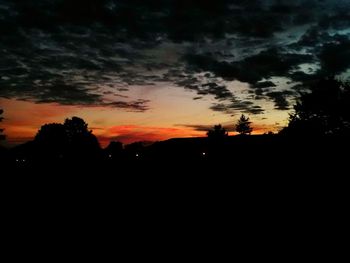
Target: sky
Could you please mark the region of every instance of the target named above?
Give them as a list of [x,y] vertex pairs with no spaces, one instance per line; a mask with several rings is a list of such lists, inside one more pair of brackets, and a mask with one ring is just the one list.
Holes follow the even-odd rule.
[[83,118],[105,147],[111,139],[128,143],[136,141],[154,141],[177,137],[189,137],[204,136],[206,131],[215,124],[222,124],[234,135],[234,124],[242,113],[250,117],[256,134],[279,130],[287,124],[289,114],[301,92],[306,92],[309,83],[322,77],[333,75],[346,80],[350,72],[350,0],[340,0],[184,0],[40,0],[34,1],[0,0],[0,108],[4,109],[4,120],[1,124],[7,136],[7,144],[12,145],[31,140],[44,123],[62,123],[65,118],[76,116]]

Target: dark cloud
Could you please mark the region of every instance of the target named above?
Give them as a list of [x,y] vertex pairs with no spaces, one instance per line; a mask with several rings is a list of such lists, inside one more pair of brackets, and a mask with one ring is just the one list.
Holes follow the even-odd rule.
[[[126,44],[116,43],[106,34],[101,40],[101,44],[95,43],[89,38],[94,38],[93,34],[89,28],[79,28],[80,32],[73,33],[65,29],[53,35],[43,31],[33,30],[19,34],[18,43],[14,44],[6,43],[6,40],[0,43],[0,54],[3,58],[0,62],[0,96],[4,97],[31,100],[35,102],[55,102],[66,105],[87,105],[104,104],[104,95],[128,90],[128,85],[152,85],[157,76],[143,76],[136,72],[127,69],[127,67],[132,68],[133,60],[142,57],[137,50]],[[109,87],[112,89],[107,91],[100,87]],[[121,108],[128,108],[121,105]]]
[[300,54],[285,52],[282,50],[276,48],[272,48],[261,52],[259,54],[251,56],[241,61],[228,63],[229,62],[219,62],[213,58],[201,55],[190,55],[186,57],[187,60],[192,69],[210,71],[214,73],[218,76],[228,80],[238,80],[243,82],[247,82],[251,84],[255,84],[265,78],[269,78],[275,76],[284,76],[288,74],[290,70],[294,69],[300,64],[314,61],[313,60],[313,56],[306,54]]
[[65,24],[90,25],[97,22],[107,26],[112,26],[117,30],[130,36],[150,39],[155,36],[163,34],[175,41],[194,40],[205,37],[222,37],[227,33],[236,33],[264,37],[269,37],[275,32],[282,29],[286,23],[291,23],[294,13],[305,12],[299,5],[275,4],[269,5],[270,1],[241,1],[219,0],[214,2],[210,0],[168,0],[164,1],[154,0],[73,0],[44,0],[31,3],[23,1],[13,1],[12,6],[17,12],[14,19],[23,26],[45,28]]
[[202,84],[200,91],[198,94],[207,95],[205,94],[210,94],[215,96],[215,99],[222,100],[223,100],[234,97],[233,96],[233,94],[228,90],[226,86],[222,85],[219,85],[215,83],[205,83],[207,84]]
[[121,101],[108,102],[103,104],[103,106],[113,107],[121,109],[125,109],[129,111],[138,112],[143,112],[148,110],[149,108],[147,104],[151,101],[147,100],[144,100],[140,99],[138,100],[129,102]]
[[294,95],[296,95],[291,91],[277,91],[273,92],[270,92],[266,93],[266,97],[267,96],[273,100],[275,104],[275,109],[280,110],[288,110],[290,105],[287,99],[289,96]]
[[191,77],[183,76],[182,74],[183,79],[179,80],[176,84],[180,86],[185,87],[187,89],[199,91],[199,87],[198,86],[199,80],[195,77]]
[[244,113],[253,114],[255,115],[264,113],[264,109],[261,108],[261,106],[253,106],[244,110],[243,111]]
[[350,6],[348,1],[348,5],[343,7],[344,8],[338,8],[335,13],[328,14],[324,15],[323,16],[319,21],[318,25],[320,29],[325,30],[330,29],[334,29],[336,30],[349,28],[350,24],[350,17],[349,10]]
[[192,125],[182,124],[178,124],[174,126],[176,126],[190,128],[196,131],[201,131],[206,132],[210,130],[214,126],[210,125]]
[[214,111],[221,112],[230,113],[234,114],[233,113],[231,110],[231,113],[229,108],[226,104],[221,103],[217,103],[213,105],[209,108],[212,109]]
[[1,96],[9,98],[14,98],[22,100],[31,100],[38,103],[44,103],[55,102],[66,105],[84,105],[95,104],[99,102],[101,97],[100,95],[89,92],[89,90],[82,86],[72,86],[68,84],[61,81],[53,81],[43,87],[42,88],[39,82],[37,84],[33,83],[24,82],[20,83],[16,83],[16,86],[11,86],[12,82],[10,78],[9,80],[2,81],[2,85],[0,87]]
[[260,106],[256,105],[251,101],[245,100],[232,99],[231,102],[227,103],[217,103],[213,104],[210,108],[215,111],[222,112],[232,115],[234,115],[238,112],[241,112],[249,114],[254,114],[254,115],[258,114],[262,114],[264,111]]
[[274,82],[270,81],[264,81],[262,82],[258,82],[253,84],[252,87],[257,89],[261,89],[273,87],[276,87],[276,84]]
[[261,96],[263,95],[265,90],[260,88],[255,89],[254,91],[250,91],[250,92],[255,93],[256,97]]
[[301,49],[306,47],[308,48],[312,47],[316,47],[317,45],[321,45],[323,42],[332,40],[332,36],[327,32],[322,30],[317,26],[313,26],[304,33],[298,42],[293,44],[292,47],[298,48]]
[[[133,38],[143,39],[152,42],[163,36],[176,42],[204,40],[206,38],[225,38],[227,34],[259,38],[268,38],[281,31],[296,24],[304,24],[312,22],[323,16],[329,15],[323,19],[328,21],[327,25],[333,25],[332,19],[341,7],[330,10],[328,1],[321,1],[305,0],[299,1],[247,0],[219,0],[215,1],[207,0],[76,0],[43,0],[37,1],[3,0],[2,8],[0,12],[0,17],[7,25],[2,27],[4,31],[19,25],[24,28],[36,28],[54,31],[63,26],[82,26],[89,27],[96,24],[100,24],[108,30],[118,33],[118,39],[123,40]],[[327,13],[324,8],[328,8]],[[346,19],[345,15],[342,20]]]
[[[142,102],[136,98],[130,102],[110,102],[114,93],[126,100],[120,92],[127,92],[131,86],[153,85],[159,82],[170,82],[199,94],[195,99],[212,95],[218,101],[211,109],[229,113],[238,110],[255,114],[263,112],[253,101],[257,99],[274,100],[277,109],[288,110],[288,98],[295,96],[281,91],[278,83],[271,81],[272,77],[287,77],[297,87],[322,75],[339,74],[350,68],[350,33],[349,0],[330,1],[302,0],[289,1],[285,0],[216,0],[51,0],[29,1],[13,0],[1,0],[0,5],[0,33],[2,37],[0,44],[0,97],[14,98],[39,102],[54,102],[70,105],[102,105],[130,110],[143,111],[148,109],[147,102]],[[249,101],[239,100],[226,83],[233,80],[249,83],[256,96]],[[298,67],[304,63],[319,65],[320,69],[308,73]],[[206,74],[201,79],[197,74]]]
[[[215,99],[220,100],[225,100],[233,98],[235,96],[228,89],[225,85],[221,85],[214,81],[219,81],[216,79],[212,79],[209,75],[209,79],[207,75],[201,80],[195,77],[191,76],[181,76],[184,78],[177,82],[176,83],[176,84],[190,90],[196,91],[198,95],[202,95],[200,97],[207,95],[213,95]],[[199,98],[198,96],[197,99]]]

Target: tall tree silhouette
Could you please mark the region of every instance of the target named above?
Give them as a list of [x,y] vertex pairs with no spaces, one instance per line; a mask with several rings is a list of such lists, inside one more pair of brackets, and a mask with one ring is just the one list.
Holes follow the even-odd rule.
[[[4,140],[5,139],[5,135],[2,134],[4,130],[5,129],[1,129],[0,127],[0,140]],[[4,118],[2,117],[1,116],[3,114],[3,110],[1,108],[0,110],[0,122],[2,122]]]
[[218,140],[226,138],[228,135],[228,133],[225,128],[221,127],[223,126],[219,124],[214,126],[213,129],[209,130],[207,133],[208,138],[216,140]]
[[311,93],[302,93],[299,100],[294,107],[294,111],[290,116],[289,122],[288,126],[281,131],[282,134],[305,136],[343,135],[349,135],[350,131],[350,86],[348,82],[339,81],[333,77],[325,79],[323,79],[311,86]]
[[239,134],[244,135],[250,135],[253,130],[254,129],[250,126],[251,124],[250,120],[249,122],[249,117],[246,117],[243,113],[240,118],[237,122],[236,126],[236,130]]

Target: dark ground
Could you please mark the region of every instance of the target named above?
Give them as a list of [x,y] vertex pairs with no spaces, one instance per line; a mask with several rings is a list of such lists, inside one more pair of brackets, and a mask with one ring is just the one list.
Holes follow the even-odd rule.
[[[8,236],[15,239],[17,232],[29,238],[25,242],[44,233],[43,240],[60,237],[75,248],[75,240],[91,240],[92,236],[108,236],[125,244],[131,244],[137,240],[144,246],[151,243],[150,239],[155,238],[161,243],[159,247],[166,247],[165,241],[170,239],[192,249],[194,242],[202,246],[202,241],[212,249],[215,245],[229,249],[231,240],[239,243],[250,256],[252,247],[251,242],[255,242],[256,247],[272,246],[273,255],[277,250],[285,256],[295,255],[294,246],[302,247],[310,252],[310,243],[323,245],[339,241],[335,235],[344,232],[349,198],[348,143],[343,140],[314,140],[292,141],[274,137],[265,138],[254,137],[237,140],[233,138],[219,147],[217,143],[207,148],[198,148],[206,145],[205,139],[173,140],[159,143],[138,153],[139,158],[132,158],[133,154],[120,156],[116,159],[101,159],[97,162],[90,160],[30,162],[23,163],[9,160],[2,164],[1,177],[2,208],[4,224],[12,233]],[[262,248],[260,257],[268,251]],[[202,156],[203,150],[207,150],[206,155]],[[76,239],[70,238],[76,234]]]

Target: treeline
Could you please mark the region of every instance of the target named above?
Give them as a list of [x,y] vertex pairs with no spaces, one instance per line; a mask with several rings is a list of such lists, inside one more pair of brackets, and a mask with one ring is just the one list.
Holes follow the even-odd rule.
[[[140,142],[124,146],[119,142],[112,142],[102,150],[97,139],[84,120],[78,117],[67,118],[63,123],[45,124],[40,128],[33,141],[20,145],[9,151],[3,151],[2,161],[5,157],[12,162],[19,164],[30,162],[40,163],[53,161],[58,162],[93,162],[130,161],[168,159],[195,160],[218,159],[228,157],[252,156],[262,148],[277,152],[294,149],[301,152],[300,147],[308,147],[314,150],[320,146],[328,147],[334,143],[346,144],[349,140],[350,132],[350,87],[349,83],[332,78],[328,78],[311,85],[309,92],[301,93],[299,98],[290,117],[288,126],[283,129],[277,134],[272,134],[261,136],[250,136],[253,129],[248,117],[242,115],[236,124],[235,129],[240,135],[230,137],[224,127],[217,125],[207,132],[207,138],[175,139],[150,145]],[[2,133],[0,139],[5,139]],[[0,114],[4,113],[1,109]],[[1,116],[0,121],[4,120]]]

